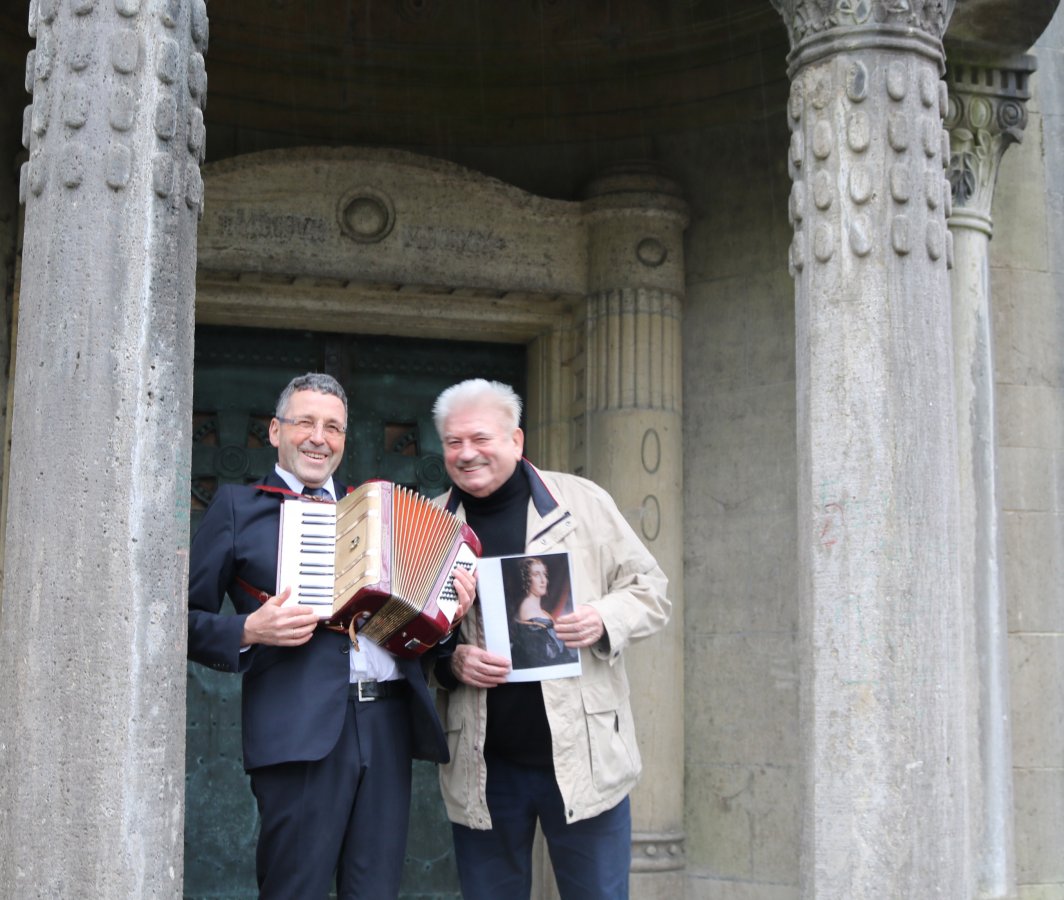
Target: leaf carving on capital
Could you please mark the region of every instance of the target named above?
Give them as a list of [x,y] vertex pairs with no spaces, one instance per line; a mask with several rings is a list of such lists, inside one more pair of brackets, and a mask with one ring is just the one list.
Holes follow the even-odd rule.
[[952,149],[948,174],[954,206],[958,208],[985,207],[988,214],[991,200],[996,168],[1004,151],[1005,142],[1000,135],[996,137],[986,129],[971,130],[963,128],[955,128],[950,133]]
[[956,0],[771,0],[774,6],[784,18],[791,33],[792,45],[796,45],[806,38],[836,29],[889,25],[896,25],[920,30],[940,39],[945,31]]
[[944,124],[949,134],[950,147],[949,180],[954,207],[989,217],[999,165],[1008,146],[1021,141],[1027,120],[1026,101],[1029,95],[1023,72],[951,63],[947,74],[950,92]]

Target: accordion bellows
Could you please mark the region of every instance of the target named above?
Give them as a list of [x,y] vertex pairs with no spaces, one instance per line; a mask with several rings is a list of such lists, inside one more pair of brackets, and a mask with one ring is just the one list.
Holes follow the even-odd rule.
[[[482,548],[475,534],[463,521],[412,490],[384,481],[366,482],[334,505],[292,501],[283,503],[278,588],[294,583],[292,602],[315,605],[331,623],[346,626],[353,636],[365,636],[399,656],[417,657],[451,631],[458,605],[452,578],[457,567],[473,568]],[[297,518],[301,525],[293,527],[286,519]],[[292,544],[298,543],[298,552],[292,553]],[[293,579],[292,564],[299,570]]]

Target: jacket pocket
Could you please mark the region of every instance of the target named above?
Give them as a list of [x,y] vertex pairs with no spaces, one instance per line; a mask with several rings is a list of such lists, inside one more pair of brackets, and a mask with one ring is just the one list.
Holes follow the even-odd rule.
[[632,783],[641,770],[641,762],[635,735],[633,719],[627,698],[617,699],[611,696],[604,696],[602,692],[590,692],[584,696],[585,716],[591,760],[592,782],[597,792],[605,793]]

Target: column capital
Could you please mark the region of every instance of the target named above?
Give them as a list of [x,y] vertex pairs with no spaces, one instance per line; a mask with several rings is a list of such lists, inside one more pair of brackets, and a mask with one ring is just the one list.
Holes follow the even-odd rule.
[[863,47],[915,51],[931,57],[942,66],[941,42],[954,7],[956,0],[770,0],[783,19],[789,33],[791,50],[788,56],[789,72],[791,76],[802,67],[824,57],[846,50],[855,50]]
[[1021,142],[1028,118],[1026,104],[1030,97],[1029,78],[1036,68],[1036,59],[1029,55],[1018,55],[1005,59],[989,60],[975,51],[969,51],[963,46],[951,46],[946,67],[949,101],[944,123],[950,135],[950,155],[948,174],[954,207],[949,220],[950,227],[968,227],[992,235],[991,208],[1000,162],[1009,145]]

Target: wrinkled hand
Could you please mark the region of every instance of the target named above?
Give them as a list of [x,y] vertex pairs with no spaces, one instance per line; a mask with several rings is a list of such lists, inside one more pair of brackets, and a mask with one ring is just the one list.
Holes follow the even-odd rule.
[[504,682],[510,670],[510,663],[506,658],[489,652],[474,645],[460,644],[455,650],[451,658],[451,667],[453,673],[459,681],[470,686],[483,688],[492,687]]
[[452,628],[456,626],[466,614],[474,601],[476,593],[476,571],[471,572],[459,565],[454,571],[454,585],[458,600],[458,609],[452,623]]
[[280,594],[269,598],[254,612],[245,619],[242,641],[242,646],[248,646],[252,644],[264,644],[278,646],[299,646],[309,641],[319,621],[317,612],[299,605],[283,607],[284,602],[289,596],[292,589],[286,588]]
[[555,619],[555,632],[569,649],[589,647],[595,644],[605,633],[605,627],[600,614],[592,605],[578,605],[573,612]]

